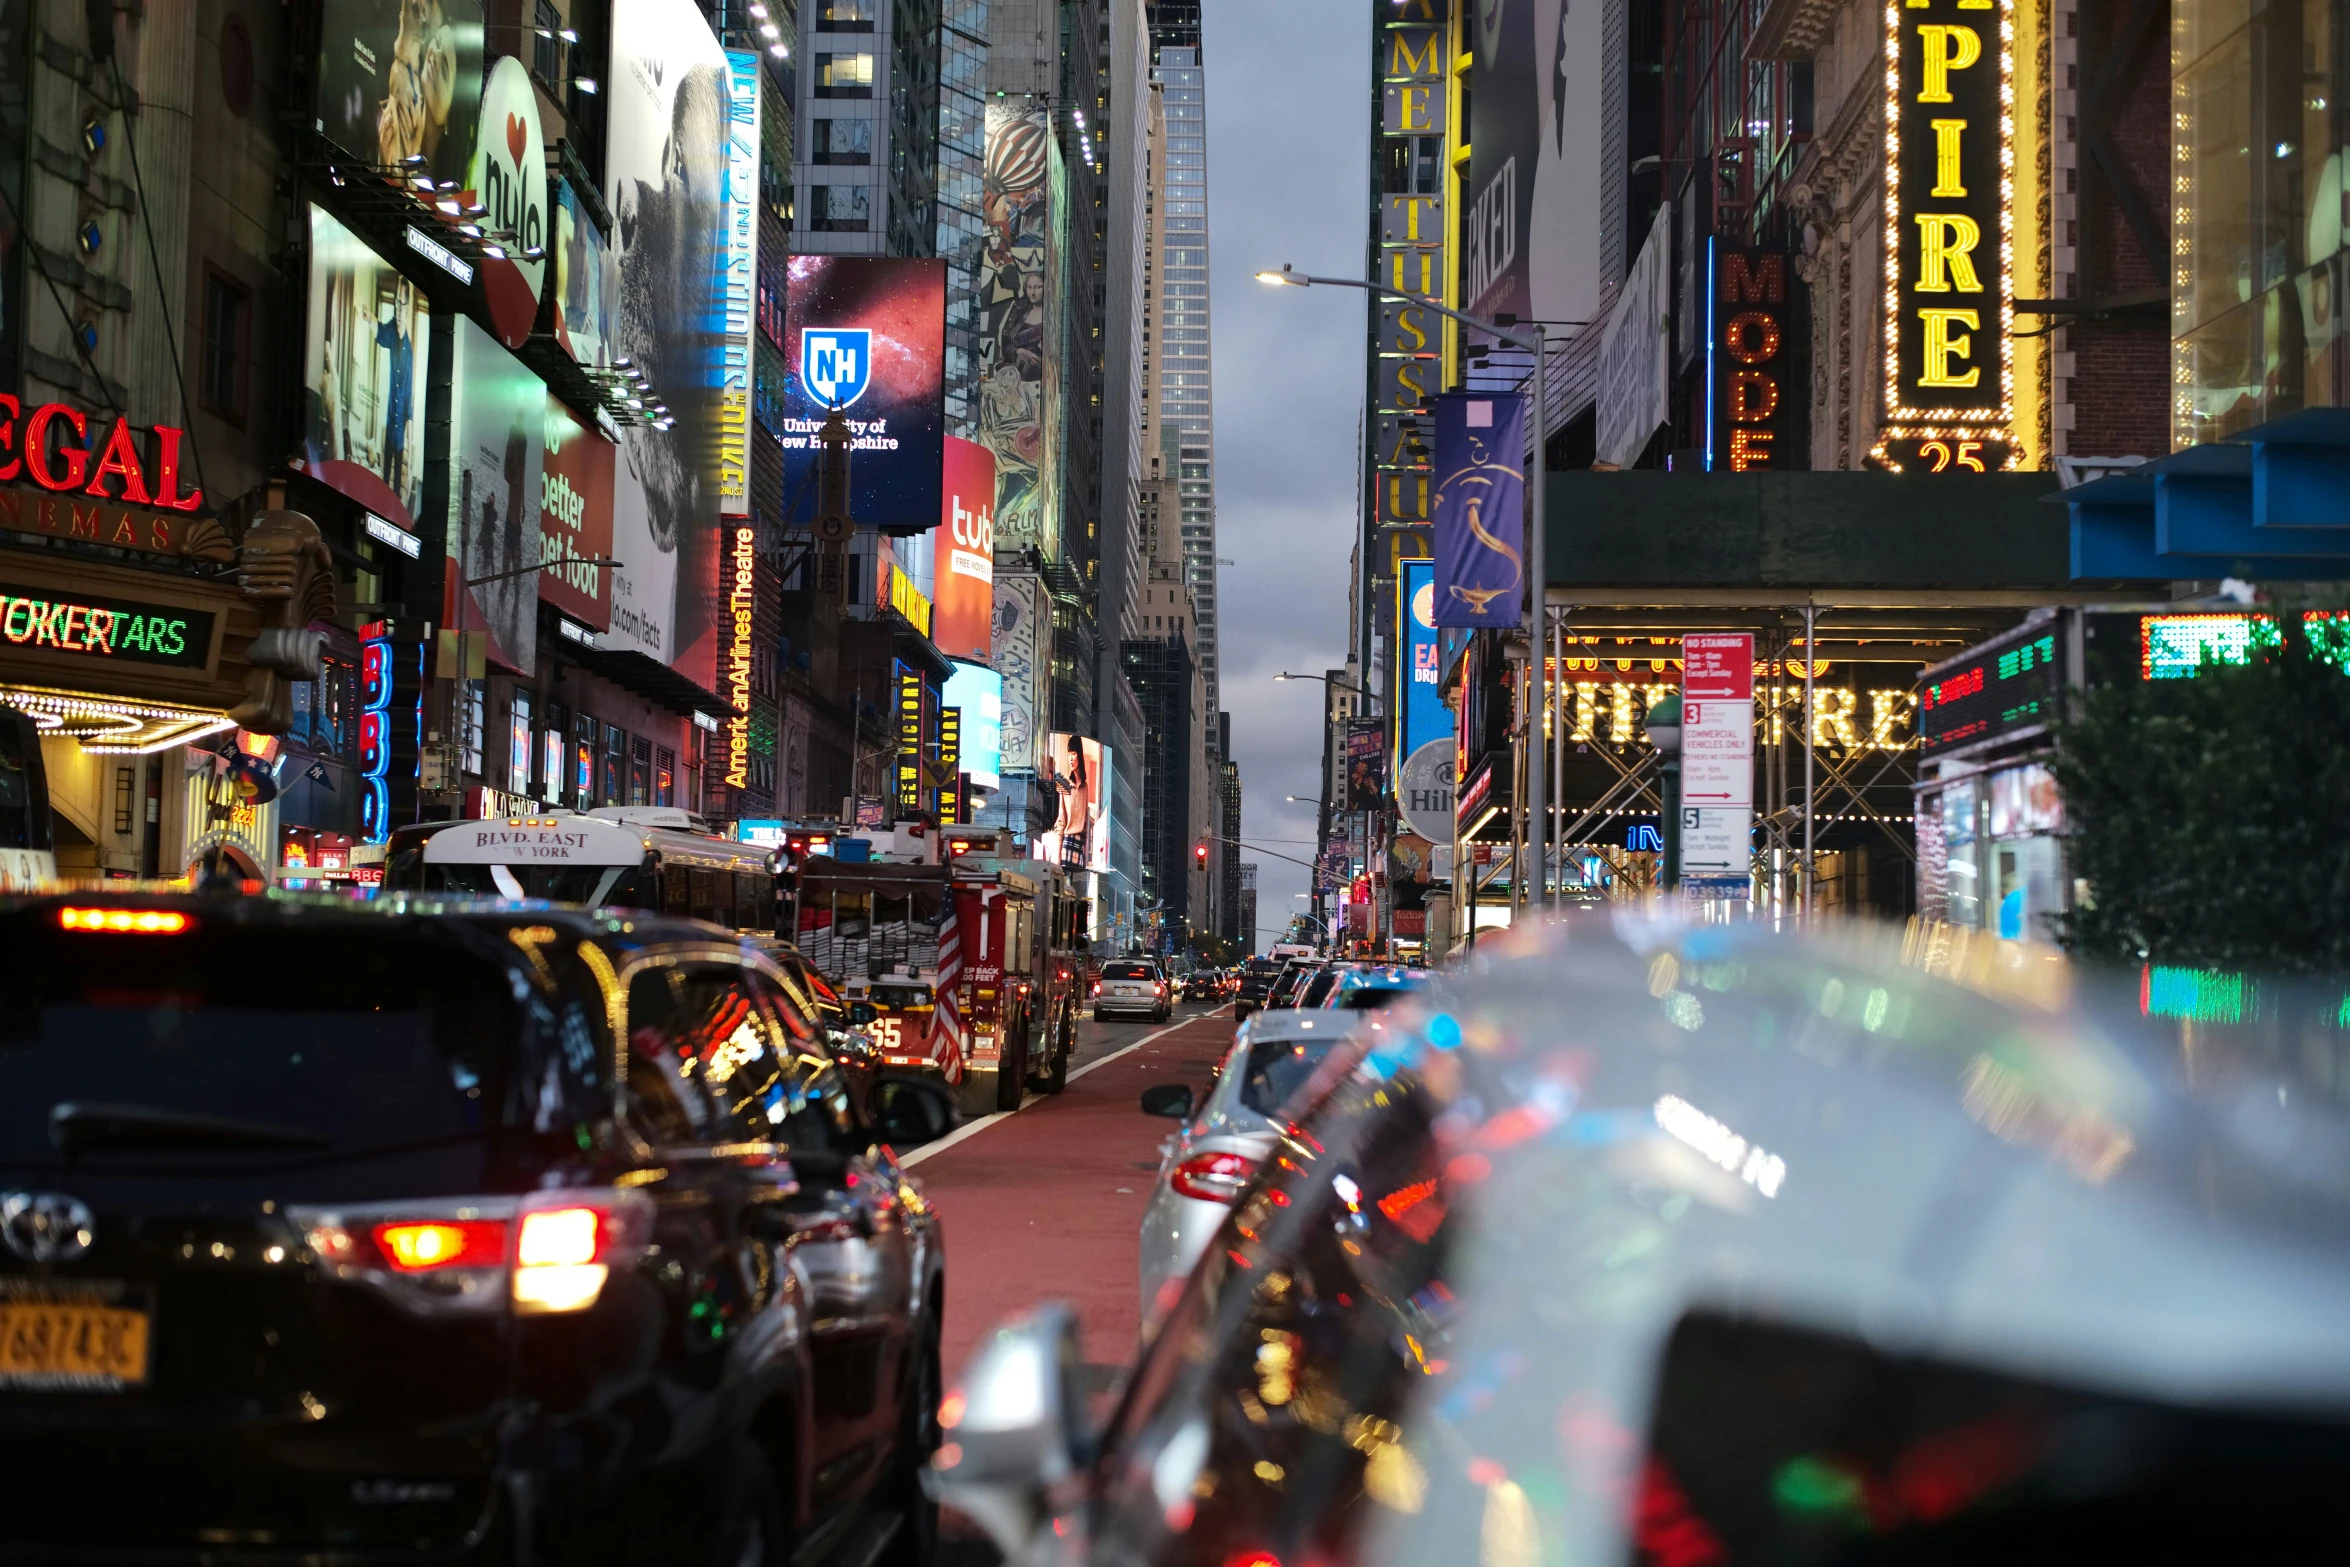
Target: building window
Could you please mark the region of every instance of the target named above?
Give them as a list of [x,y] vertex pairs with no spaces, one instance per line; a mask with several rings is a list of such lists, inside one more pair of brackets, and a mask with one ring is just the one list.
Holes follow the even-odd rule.
[[210,411],[236,424],[244,423],[251,310],[251,291],[208,267],[205,279],[203,330],[199,369],[200,402]]
[[634,738],[631,747],[631,764],[628,805],[643,806],[652,804],[652,763],[650,742],[643,738]]
[[617,726],[607,724],[603,726],[604,742],[602,804],[616,806],[630,803],[626,796],[627,753],[629,736]]
[[852,32],[874,32],[878,0],[817,0],[815,26],[821,30]]
[[531,70],[540,82],[547,85],[551,95],[560,98],[560,86],[563,82],[563,32],[570,26],[551,0],[534,0]]
[[518,689],[509,694],[509,792],[526,796],[532,793],[533,705],[531,692]]
[[870,53],[819,53],[816,57],[816,97],[869,99],[873,96],[874,56]]
[[595,804],[595,793],[599,724],[592,716],[581,714],[576,718],[574,736],[574,772],[573,785],[577,809],[585,811]]
[[812,161],[817,164],[848,165],[866,165],[871,162],[872,140],[872,122],[864,119],[821,118],[814,121],[814,144]]
[[675,806],[675,775],[676,767],[674,751],[667,747],[657,747],[654,754],[653,804],[660,806]]
[[484,767],[483,749],[486,724],[486,681],[464,681],[462,685],[460,712],[460,765],[463,773],[478,777],[483,775]]
[[864,186],[835,185],[813,187],[812,230],[820,232],[864,232],[870,228],[870,189]]

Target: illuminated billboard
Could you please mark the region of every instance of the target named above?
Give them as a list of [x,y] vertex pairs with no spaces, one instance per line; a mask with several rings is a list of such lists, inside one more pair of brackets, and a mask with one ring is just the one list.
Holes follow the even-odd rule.
[[1038,858],[1070,868],[1103,872],[1110,870],[1109,849],[1113,783],[1109,749],[1098,740],[1055,731],[1049,737],[1046,766],[1059,792],[1055,827],[1039,837]]
[[949,435],[945,443],[943,514],[935,541],[933,642],[951,658],[991,662],[994,612],[993,561],[994,458],[984,446]]
[[1055,223],[1055,205],[1066,200],[1065,176],[1047,109],[1000,100],[988,102],[981,197],[987,230],[978,286],[980,321],[977,410],[980,441],[993,453],[996,465],[996,528],[1007,544],[1032,545],[1053,559],[1060,549],[1058,487],[1047,479],[1059,461],[1060,366],[1065,267]]
[[534,668],[538,589],[530,565],[544,558],[540,534],[547,399],[545,384],[469,317],[456,320],[451,385],[450,499],[459,537],[458,559],[467,599],[450,619],[455,629],[488,633],[490,661],[524,673]]
[[612,264],[619,281],[613,321],[613,358],[628,360],[672,413],[672,428],[627,427],[616,472],[612,582],[606,648],[640,653],[715,691],[719,613],[720,495],[719,440],[726,162],[731,95],[728,60],[693,0],[633,0],[613,8],[609,68],[603,87],[608,112],[605,202],[613,215]]
[[324,210],[313,205],[305,354],[302,469],[405,530],[418,531],[425,476],[425,390],[429,370],[430,307],[422,291]]
[[1002,676],[993,669],[958,660],[943,690],[942,708],[960,710],[960,769],[976,786],[992,789],[1000,786],[1002,762]]
[[784,494],[801,498],[799,522],[813,517],[818,432],[833,407],[841,409],[851,428],[850,510],[857,523],[897,535],[924,533],[940,523],[944,453],[945,263],[936,260],[817,255],[791,257],[787,263],[786,358],[789,370],[783,407]]
[[591,630],[601,632],[610,622],[607,569],[579,564],[584,561],[612,558],[612,511],[616,447],[600,433],[581,425],[559,399],[547,398],[544,430],[540,521],[541,559],[550,565],[538,578],[538,596]]
[[752,353],[757,291],[757,195],[760,155],[760,55],[755,51],[729,50],[724,250],[720,294],[721,322],[719,419],[716,432],[720,481],[719,512],[728,517],[748,517],[752,386]]
[[1403,561],[1399,613],[1402,624],[1398,643],[1405,651],[1405,689],[1397,738],[1399,757],[1408,757],[1433,740],[1449,740],[1453,734],[1453,714],[1440,695],[1443,666],[1441,639],[1434,620],[1435,563],[1428,559]]
[[317,129],[360,160],[386,167],[402,166],[438,181],[463,182],[475,151],[484,79],[484,9],[479,0],[324,0],[318,16]]

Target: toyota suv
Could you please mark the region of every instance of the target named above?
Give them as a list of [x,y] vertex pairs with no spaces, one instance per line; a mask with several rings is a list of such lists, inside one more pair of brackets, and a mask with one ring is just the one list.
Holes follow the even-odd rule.
[[942,1133],[950,1111],[933,1085],[885,1080],[859,1105],[776,968],[719,928],[640,914],[624,921],[549,906],[70,894],[0,903],[0,908],[0,1490],[26,1504],[0,1510],[0,1561],[784,1563],[800,1552],[924,1553],[935,1521],[915,1478],[933,1446],[943,1257],[940,1225],[892,1150]]

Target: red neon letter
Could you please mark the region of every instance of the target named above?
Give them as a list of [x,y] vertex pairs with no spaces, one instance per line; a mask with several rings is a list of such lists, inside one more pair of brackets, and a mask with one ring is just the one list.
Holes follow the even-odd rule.
[[[61,491],[79,488],[86,476],[88,461],[86,418],[80,411],[63,404],[52,403],[41,406],[32,416],[26,425],[24,459],[29,473],[36,483],[49,490]],[[61,478],[49,472],[48,432],[52,421],[61,419],[69,425],[74,440],[58,454],[65,460],[66,472]]]
[[158,475],[151,504],[168,510],[195,511],[204,503],[201,491],[184,495],[178,492],[178,454],[183,432],[175,427],[157,426],[158,448]]
[[123,482],[121,501],[142,505],[152,504],[140,463],[135,441],[128,420],[124,417],[117,420],[105,444],[86,492],[95,496],[114,498],[105,486],[109,475],[119,476]]
[[7,453],[5,464],[0,464],[0,481],[14,480],[21,470],[21,460],[15,451],[16,423],[22,407],[14,394],[0,394],[0,450]]

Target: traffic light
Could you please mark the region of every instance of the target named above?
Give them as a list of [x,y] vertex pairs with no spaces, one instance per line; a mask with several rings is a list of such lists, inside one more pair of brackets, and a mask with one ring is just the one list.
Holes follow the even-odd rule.
[[1195,847],[1195,864],[1203,869],[1207,866],[1209,858],[1209,846],[1207,841],[1203,839]]

